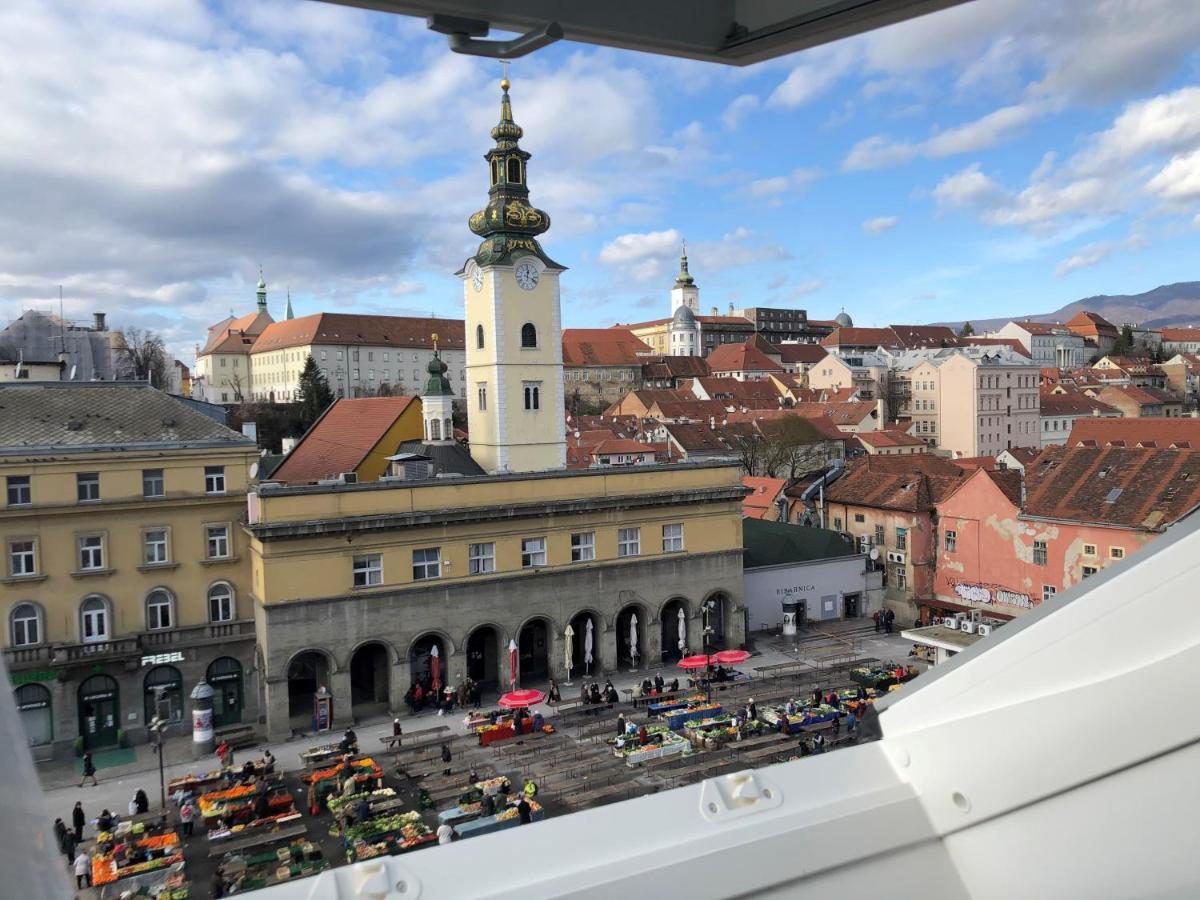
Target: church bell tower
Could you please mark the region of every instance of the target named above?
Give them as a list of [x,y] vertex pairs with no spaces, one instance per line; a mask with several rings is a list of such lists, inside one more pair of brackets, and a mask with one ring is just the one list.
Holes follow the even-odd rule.
[[500,120],[490,133],[496,145],[486,153],[490,182],[488,205],[470,217],[469,228],[483,239],[477,251],[458,273],[464,284],[468,424],[471,455],[488,473],[540,471],[565,467],[566,457],[559,279],[565,268],[547,257],[536,238],[549,229],[549,215],[529,205],[527,166],[530,155],[518,146],[523,132],[512,118],[508,78],[502,82]]

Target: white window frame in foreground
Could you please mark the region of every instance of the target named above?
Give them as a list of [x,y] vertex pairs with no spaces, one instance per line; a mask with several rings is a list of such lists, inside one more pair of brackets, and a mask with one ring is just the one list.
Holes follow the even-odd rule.
[[671,523],[662,525],[663,553],[678,552],[683,552],[685,548],[684,539],[684,527],[683,523]]
[[468,571],[470,575],[480,575],[495,572],[495,542],[483,542],[469,544],[469,566]]
[[441,572],[440,547],[414,549],[412,553],[413,581],[431,580],[440,578]]
[[622,528],[618,529],[618,557],[631,557],[640,555],[640,528],[633,527],[631,528]]
[[595,533],[590,531],[571,534],[571,562],[582,562],[595,561]]
[[382,554],[365,554],[353,557],[352,564],[352,582],[354,587],[358,588],[376,586],[383,583],[383,567]]
[[542,536],[522,539],[521,547],[522,553],[522,568],[535,568],[547,565],[546,538]]

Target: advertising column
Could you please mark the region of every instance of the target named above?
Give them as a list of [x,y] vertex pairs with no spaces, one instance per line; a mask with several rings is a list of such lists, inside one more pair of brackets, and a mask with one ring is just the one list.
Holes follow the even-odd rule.
[[190,694],[192,703],[193,741],[193,757],[198,758],[211,754],[214,750],[213,705],[214,690],[204,681],[200,681]]

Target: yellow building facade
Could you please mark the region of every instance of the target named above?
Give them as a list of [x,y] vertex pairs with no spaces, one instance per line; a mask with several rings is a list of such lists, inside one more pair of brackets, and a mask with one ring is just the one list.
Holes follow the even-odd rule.
[[254,443],[155,389],[142,384],[62,383],[2,386],[6,428],[0,436],[0,478],[5,492],[0,517],[0,541],[6,553],[0,595],[7,615],[5,657],[26,731],[39,754],[67,751],[78,737],[89,749],[145,740],[147,719],[156,711],[155,687],[163,688],[162,713],[186,732],[186,696],[197,682],[210,676],[219,695],[219,725],[240,723],[257,705],[249,683],[253,666],[253,631],[247,539],[241,528],[249,473],[258,453]]

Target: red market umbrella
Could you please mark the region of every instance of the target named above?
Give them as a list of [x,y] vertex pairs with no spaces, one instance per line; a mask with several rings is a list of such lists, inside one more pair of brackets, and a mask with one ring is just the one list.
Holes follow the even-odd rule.
[[435,643],[430,650],[431,657],[430,661],[432,682],[431,686],[434,693],[441,689],[440,653],[438,647]]
[[744,650],[723,650],[713,654],[713,662],[717,664],[728,665],[741,663],[750,658],[751,654]]
[[696,670],[708,668],[709,663],[709,658],[702,654],[685,657],[678,662],[677,666],[686,670]]
[[532,689],[520,689],[502,695],[497,703],[504,708],[515,709],[529,706],[544,702],[546,695],[542,692]]

